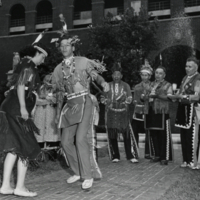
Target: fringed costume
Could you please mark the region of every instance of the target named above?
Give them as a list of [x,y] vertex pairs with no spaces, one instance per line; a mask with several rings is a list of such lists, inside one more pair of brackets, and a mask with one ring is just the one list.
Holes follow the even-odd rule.
[[139,141],[139,133],[145,133],[145,158],[150,158],[150,152],[152,152],[152,147],[151,150],[149,144],[150,140],[149,135],[149,131],[146,131],[144,128],[144,103],[145,102],[141,101],[141,95],[145,95],[149,92],[150,88],[150,81],[145,82],[147,83],[142,82],[136,85],[134,89],[134,94],[133,101],[135,105],[133,117],[132,123],[133,131],[138,145]]
[[[160,161],[164,161],[168,162],[173,160],[173,146],[172,141],[171,130],[169,114],[169,101],[158,98],[150,98],[149,96],[145,102],[145,106],[144,110],[145,114],[145,129],[150,133],[149,142],[151,156],[154,160]],[[159,96],[167,96],[168,94],[172,94],[172,88],[170,83],[164,80],[160,82],[155,81],[151,83],[150,88],[151,86],[151,92],[153,91]]]
[[[0,110],[0,153],[7,153],[9,152],[17,155],[23,160],[27,161],[31,160],[35,160],[41,151],[33,132],[38,133],[40,132],[33,122],[31,113],[35,105],[36,100],[36,96],[34,92],[40,86],[40,81],[38,73],[34,63],[28,59],[23,59],[20,65],[15,69],[13,79],[12,86],[6,98],[2,104]],[[29,119],[25,121],[21,116],[20,107],[17,91],[18,85],[25,85],[25,98],[26,108],[29,114]]]
[[[193,77],[186,76],[184,77],[180,87],[180,94],[185,95],[187,95],[187,98],[183,98],[179,103],[177,111],[176,121],[175,122],[175,126],[180,128],[181,144],[182,148],[183,162],[186,162],[187,164],[192,166],[192,167],[197,165],[197,161],[199,144],[199,124],[197,114],[195,109],[198,105],[196,101],[191,100],[191,96],[195,95],[195,87],[199,88],[200,78],[200,74],[196,72]],[[197,97],[199,94],[199,92],[197,92]]]
[[[73,56],[60,63],[54,70],[52,78],[53,86],[57,95],[57,115],[60,116],[59,119],[58,127],[62,129],[62,135],[61,142],[68,161],[71,168],[75,174],[82,177],[84,179],[99,178],[103,177],[97,163],[96,158],[96,137],[94,127],[95,119],[99,118],[98,117],[98,104],[96,99],[90,92],[89,84],[91,80],[95,80],[101,86],[105,81],[98,73],[105,71],[105,69],[102,64],[84,57],[75,57]],[[65,98],[68,102],[63,102]]]
[[129,110],[129,105],[132,101],[132,96],[130,88],[130,86],[126,83],[120,80],[119,84],[114,82],[114,81],[109,83],[110,87],[110,91],[109,91],[102,96],[102,102],[106,102],[105,123],[108,136],[108,145],[110,157],[111,160],[118,159],[120,159],[120,155],[118,147],[118,138],[120,133],[122,133],[124,141],[124,145],[127,159],[130,160],[134,158],[138,159],[139,155],[138,147],[132,128],[130,121]]

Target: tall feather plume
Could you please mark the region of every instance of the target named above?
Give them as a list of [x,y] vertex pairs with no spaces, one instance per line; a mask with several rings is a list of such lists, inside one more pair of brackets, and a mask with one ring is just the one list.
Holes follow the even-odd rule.
[[33,43],[32,44],[32,45],[39,42],[43,37],[46,31],[47,33],[48,29],[46,29],[41,33],[40,33]]
[[60,14],[59,16],[61,23],[62,21],[62,26],[63,26],[61,30],[57,32],[61,34],[61,36],[62,38],[64,34],[65,35],[68,31],[67,30],[67,25],[64,17],[63,14]]

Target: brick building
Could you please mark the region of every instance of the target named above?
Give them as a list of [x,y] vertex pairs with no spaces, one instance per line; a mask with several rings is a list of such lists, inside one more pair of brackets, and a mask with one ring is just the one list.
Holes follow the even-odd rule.
[[[44,38],[44,42],[48,43],[52,37],[56,37],[56,30],[60,29],[61,25],[59,21],[59,15],[61,12],[65,16],[69,31],[79,35],[83,44],[82,49],[86,50],[88,46],[88,25],[92,24],[94,26],[100,23],[104,16],[109,12],[117,17],[124,12],[125,9],[131,6],[135,9],[135,12],[139,12],[142,5],[151,15],[150,20],[156,16],[160,22],[159,24],[158,37],[162,39],[169,31],[171,22],[177,19],[177,13],[185,13],[190,21],[192,35],[195,39],[193,48],[200,50],[200,0],[1,0],[0,15],[0,79],[4,79],[7,71],[11,69],[13,52],[18,51],[21,47],[32,43],[38,34],[38,33],[47,28],[50,29]],[[178,38],[172,45],[188,44]],[[162,46],[158,52],[152,52],[152,56],[156,55],[167,46]]]

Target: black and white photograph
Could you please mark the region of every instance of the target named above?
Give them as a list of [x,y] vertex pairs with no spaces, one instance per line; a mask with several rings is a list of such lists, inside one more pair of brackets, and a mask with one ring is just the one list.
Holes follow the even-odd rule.
[[0,0],[0,200],[24,200],[29,199],[44,200],[200,200],[200,55],[200,0]]

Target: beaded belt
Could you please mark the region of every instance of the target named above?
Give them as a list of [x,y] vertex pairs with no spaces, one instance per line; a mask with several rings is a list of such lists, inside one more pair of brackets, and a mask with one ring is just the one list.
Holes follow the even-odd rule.
[[65,94],[68,100],[73,99],[78,97],[83,96],[88,94],[88,92],[89,91],[86,90],[82,91],[74,93],[69,94]]
[[[10,89],[11,90],[15,88],[14,86],[11,86]],[[28,88],[29,87],[25,86],[25,90],[28,90]]]
[[117,112],[121,112],[126,110],[126,108],[118,109],[112,108],[108,108],[111,110]]

